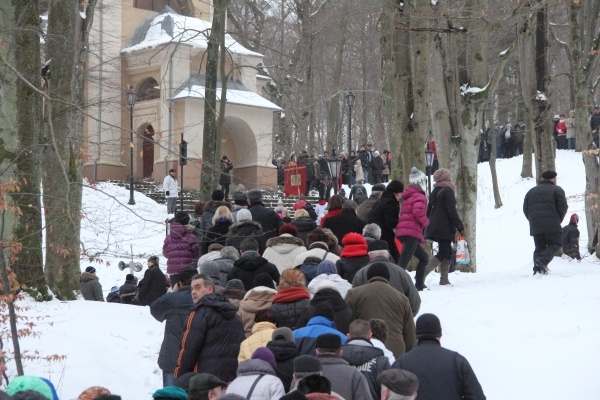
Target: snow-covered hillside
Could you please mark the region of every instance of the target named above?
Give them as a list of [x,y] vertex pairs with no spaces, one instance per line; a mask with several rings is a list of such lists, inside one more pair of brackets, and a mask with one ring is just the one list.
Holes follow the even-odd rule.
[[[470,361],[489,399],[596,399],[600,390],[596,369],[600,355],[600,297],[597,292],[600,281],[600,262],[594,257],[588,257],[579,263],[557,258],[549,265],[551,272],[548,276],[532,275],[532,257],[533,243],[522,210],[523,196],[536,182],[520,179],[521,157],[497,161],[503,207],[495,210],[488,163],[479,165],[477,224],[478,274],[455,273],[450,275],[452,286],[442,287],[437,284],[439,274],[431,273],[426,282],[430,289],[422,293],[422,312],[433,312],[441,318],[443,332],[442,345],[461,353]],[[49,378],[56,386],[61,399],[73,399],[88,386],[101,385],[129,400],[146,399],[163,383],[156,361],[163,334],[163,326],[152,318],[147,307],[81,301],[37,303],[26,300],[19,305],[31,307],[24,314],[40,318],[36,323],[37,336],[22,339],[21,348],[30,352],[38,351],[44,356],[57,354],[67,356],[63,361],[25,361],[25,373]],[[88,253],[97,255],[101,262],[82,261],[81,269],[94,264],[106,294],[111,286],[123,284],[126,272],[116,268],[119,260],[128,260],[132,247],[135,261],[143,262],[150,254],[160,255],[165,232],[166,208],[136,192],[136,206],[127,206],[128,192],[113,185],[103,184],[84,190],[84,215],[82,240]],[[558,151],[557,168],[559,185],[563,187],[569,200],[569,215],[575,211],[580,217],[582,255],[586,252],[587,238],[583,199],[585,177],[580,153]],[[14,364],[9,362],[9,376],[15,376]],[[135,274],[141,278],[143,271]]]

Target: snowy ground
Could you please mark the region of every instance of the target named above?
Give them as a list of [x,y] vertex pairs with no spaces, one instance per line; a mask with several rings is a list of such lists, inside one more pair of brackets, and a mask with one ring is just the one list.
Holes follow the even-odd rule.
[[[590,256],[579,263],[557,258],[550,264],[549,276],[532,276],[531,254],[533,245],[522,210],[523,197],[535,181],[520,179],[521,157],[508,160],[498,160],[498,169],[503,207],[495,210],[488,163],[479,165],[478,236],[478,274],[453,273],[450,277],[453,286],[443,288],[436,283],[440,275],[431,274],[426,283],[431,289],[422,293],[422,312],[434,312],[440,317],[443,329],[442,345],[462,353],[471,363],[489,399],[597,399],[600,388],[595,369],[600,358],[600,330],[598,285],[600,281],[600,260]],[[57,361],[25,361],[25,373],[45,377],[54,382],[61,399],[74,399],[85,387],[102,385],[129,400],[148,398],[161,384],[161,373],[156,363],[164,327],[150,316],[148,308],[85,301],[36,303],[26,300],[19,306],[31,308],[21,313],[35,318],[37,336],[21,339],[21,348],[31,353],[38,350],[41,356],[61,355],[67,358]],[[160,255],[165,231],[165,206],[157,204],[140,193],[136,193],[136,206],[127,206],[128,192],[111,184],[85,189],[82,239],[87,251],[102,262],[82,260],[82,269],[91,264],[95,266],[106,294],[112,285],[121,285],[128,270],[121,272],[117,267],[118,260],[129,260],[132,245],[135,261],[143,262],[151,253]],[[580,217],[582,255],[586,251],[587,238],[583,200],[585,177],[580,153],[559,151],[557,160],[558,184],[565,189],[569,202],[569,215],[576,211]],[[9,361],[9,376],[15,376],[14,364]]]

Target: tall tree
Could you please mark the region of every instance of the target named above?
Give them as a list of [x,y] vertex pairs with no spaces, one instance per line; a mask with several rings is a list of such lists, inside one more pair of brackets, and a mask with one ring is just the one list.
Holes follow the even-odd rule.
[[[53,0],[49,1],[48,30],[46,37],[46,56],[52,58],[48,92],[51,99],[48,105],[48,116],[46,134],[47,142],[43,160],[44,173],[42,179],[44,190],[44,206],[46,226],[46,251],[45,274],[49,287],[59,299],[75,299],[75,291],[79,289],[80,224],[82,195],[81,158],[83,127],[83,82],[88,45],[89,31],[92,25],[93,13],[97,0],[92,0],[87,3],[68,0]],[[79,13],[84,12],[85,18]]]

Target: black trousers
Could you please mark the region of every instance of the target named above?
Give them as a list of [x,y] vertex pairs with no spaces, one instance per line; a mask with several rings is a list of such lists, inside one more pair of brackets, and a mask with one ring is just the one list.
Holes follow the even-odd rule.
[[555,254],[558,252],[562,245],[562,232],[552,232],[550,233],[545,233],[533,235],[534,242],[535,248],[533,255],[534,265],[536,260],[538,260],[547,266],[552,260]]
[[417,266],[418,271],[420,267],[424,269],[428,262],[429,258],[426,251],[420,246],[419,239],[415,237],[409,236],[400,236],[399,239],[402,244],[402,250],[398,264],[401,267],[406,270],[407,267],[411,260],[413,256],[417,258],[419,262]]

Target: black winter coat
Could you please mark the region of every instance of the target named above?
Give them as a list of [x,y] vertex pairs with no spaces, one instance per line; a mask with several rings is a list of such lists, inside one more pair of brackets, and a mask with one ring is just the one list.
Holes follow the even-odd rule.
[[337,329],[346,335],[349,331],[349,325],[354,319],[354,313],[345,302],[338,291],[329,288],[325,288],[318,291],[311,300],[309,305],[304,311],[299,318],[295,329],[305,327],[310,319],[314,316],[314,312],[317,305],[325,302],[331,305],[335,313],[334,323]]
[[427,210],[427,216],[429,219],[429,224],[427,228],[427,238],[437,241],[450,241],[454,240],[457,231],[463,231],[464,227],[456,209],[456,198],[453,190],[446,187],[436,187],[431,193]]
[[523,211],[529,222],[531,236],[544,233],[555,233],[562,232],[561,224],[567,212],[568,208],[564,190],[561,187],[554,184],[549,180],[542,180],[539,184],[528,191],[525,197],[523,207]]
[[485,400],[486,398],[474,372],[466,358],[456,352],[443,348],[436,339],[426,339],[420,341],[417,347],[399,357],[392,367],[407,370],[417,375],[419,382],[418,396],[419,400],[458,400],[462,399],[477,400]]
[[266,248],[266,238],[263,230],[260,224],[254,221],[241,221],[243,222],[238,222],[231,225],[225,241],[225,246],[234,246],[239,252],[242,241],[247,238],[254,238],[259,243],[259,253],[262,254]]
[[201,245],[209,229],[213,226],[212,219],[214,216],[217,208],[224,205],[231,209],[231,204],[227,202],[223,201],[211,201],[205,204],[204,210],[199,219],[194,225],[194,233],[197,237]]
[[374,205],[370,212],[368,222],[371,223],[375,223],[381,227],[381,237],[380,239],[388,242],[388,244],[393,243],[395,238],[394,231],[398,222],[400,210],[399,203],[394,196],[394,194],[388,191],[384,191],[381,196],[380,200]]
[[143,279],[139,283],[138,301],[141,306],[149,305],[167,292],[167,288],[166,277],[158,265],[154,265],[145,271]]
[[338,243],[342,243],[343,237],[348,233],[353,232],[361,234],[366,223],[356,216],[355,210],[350,209],[342,209],[341,213],[335,216],[325,219],[323,226],[323,228],[329,228],[334,234],[338,240]]
[[306,235],[313,230],[317,228],[316,224],[315,220],[314,220],[309,217],[302,217],[292,221],[291,224],[297,228],[298,232],[297,237],[303,241],[306,246]]
[[572,222],[562,228],[562,242],[563,252],[570,257],[578,260],[582,258],[579,251],[579,241],[580,233],[576,223]]
[[158,364],[161,370],[168,372],[174,371],[177,365],[177,358],[180,348],[181,341],[186,327],[186,323],[190,314],[193,303],[190,286],[184,286],[176,292],[167,293],[150,304],[150,311],[152,315],[157,321],[162,322],[166,320],[163,341],[160,350],[158,360]]
[[215,375],[225,382],[229,382],[236,378],[236,374],[238,363],[237,359],[240,349],[240,344],[245,338],[243,323],[237,313],[237,308],[232,304],[221,294],[209,293],[192,306],[192,311],[188,318],[179,353],[177,365],[174,374],[177,378],[188,372],[209,373]]
[[229,161],[225,162],[221,161],[221,171],[219,179],[219,185],[227,185],[231,184],[231,179],[230,172],[233,168],[233,164]]
[[251,290],[254,286],[253,281],[256,276],[261,273],[267,273],[272,278],[274,282],[279,282],[280,275],[276,266],[260,256],[257,252],[250,251],[243,254],[241,258],[234,263],[234,267],[228,275],[228,281],[232,279],[240,279],[244,284],[246,291]]
[[339,259],[336,263],[336,267],[339,275],[350,283],[352,283],[355,275],[358,271],[371,262],[369,255],[357,257],[343,257]]
[[128,281],[119,288],[119,296],[121,304],[128,304],[137,305],[138,303],[136,296],[138,294],[139,288],[134,284]]
[[271,305],[271,309],[274,313],[276,317],[277,321],[277,327],[288,327],[293,330],[296,326],[300,317],[306,308],[310,303],[310,299],[306,298],[307,299],[302,299],[292,302],[286,302],[288,303],[280,302],[274,303]]
[[279,229],[283,223],[277,214],[272,210],[265,207],[263,203],[259,202],[256,202],[248,206],[248,210],[251,212],[253,221],[259,222],[262,228],[265,235],[265,241],[271,238],[279,235]]
[[384,354],[382,350],[373,346],[367,339],[359,338],[353,338],[341,347],[343,351],[342,357],[352,366],[358,369],[366,377],[370,392],[373,399],[380,399],[381,386],[377,380],[378,375],[385,370],[391,368],[388,358]]
[[218,243],[224,246],[226,241],[227,235],[229,231],[230,226],[232,225],[232,221],[228,220],[224,220],[222,221],[217,221],[215,225],[210,228],[205,237],[202,250],[202,254],[207,254],[209,246],[214,243]]
[[282,382],[286,393],[289,391],[293,377],[294,368],[293,364],[295,359],[299,354],[294,342],[280,339],[268,342],[266,346],[274,355],[277,364],[275,368],[276,375]]

